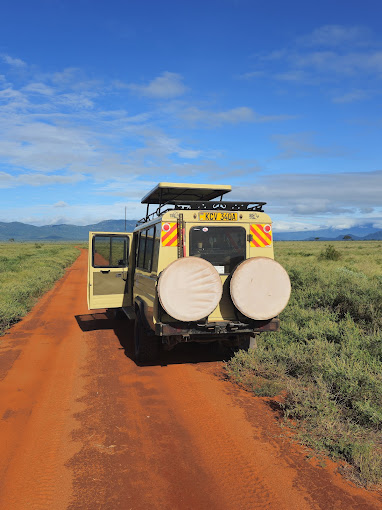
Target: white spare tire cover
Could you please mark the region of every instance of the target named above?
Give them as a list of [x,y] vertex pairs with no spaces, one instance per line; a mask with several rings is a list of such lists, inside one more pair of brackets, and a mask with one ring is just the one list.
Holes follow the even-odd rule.
[[290,279],[285,269],[277,262],[272,259],[263,257],[255,257],[243,261],[235,270],[232,276],[230,284],[230,291],[232,300],[237,309],[244,315],[255,320],[268,320],[278,315],[286,306],[289,300],[291,289]]
[[157,289],[160,302],[165,311],[171,316],[180,321],[195,321],[207,316],[217,307],[222,295],[222,286],[221,279],[218,273],[211,263],[201,258],[195,257],[187,257],[177,259],[164,269],[160,276]]

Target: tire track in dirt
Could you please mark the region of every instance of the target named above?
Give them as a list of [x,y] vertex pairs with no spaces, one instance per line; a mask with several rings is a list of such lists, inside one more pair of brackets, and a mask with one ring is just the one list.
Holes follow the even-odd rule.
[[[83,448],[68,462],[74,473],[74,497],[70,509],[112,508],[165,509],[177,508],[202,509],[213,508],[218,494],[212,497],[215,492],[211,475],[203,470],[193,449],[186,431],[178,423],[176,414],[169,406],[161,374],[156,374],[158,367],[138,367],[124,356],[123,352],[116,351],[116,346],[108,331],[102,330],[102,336],[99,331],[90,332],[89,341],[97,346],[84,370],[88,373],[90,366],[96,375],[88,378],[87,393],[81,400],[85,408],[76,417],[81,426],[74,434],[74,438],[83,443]],[[97,321],[110,323],[106,316],[99,314]]]
[[[216,484],[225,485],[225,495],[230,496],[228,508],[309,508],[361,509],[382,508],[382,493],[373,493],[354,487],[336,472],[338,466],[329,460],[325,469],[321,468],[315,460],[308,461],[305,448],[292,444],[277,422],[275,412],[271,410],[265,398],[257,398],[226,381],[221,366],[213,364],[202,364],[198,366],[171,367],[177,374],[177,385],[172,384],[173,377],[168,375],[169,391],[179,403],[187,401],[187,411],[183,418],[187,428],[194,433],[193,439],[199,448],[200,456],[216,475]],[[188,382],[179,384],[183,380]]]
[[[284,497],[276,491],[272,490],[273,480],[268,480],[262,468],[259,473],[259,467],[256,463],[256,452],[252,450],[253,431],[243,420],[243,412],[235,407],[230,399],[222,398],[222,395],[213,395],[212,400],[209,394],[215,382],[212,378],[206,392],[206,374],[203,372],[203,384],[194,367],[176,367],[166,376],[169,389],[175,400],[184,405],[187,410],[182,417],[186,427],[192,432],[192,439],[199,452],[200,457],[205,465],[213,473],[215,486],[219,486],[225,500],[225,508],[237,509],[272,508],[288,508],[285,503]],[[295,494],[294,500],[298,508],[305,508],[304,497]],[[174,386],[171,381],[175,378],[183,383]]]

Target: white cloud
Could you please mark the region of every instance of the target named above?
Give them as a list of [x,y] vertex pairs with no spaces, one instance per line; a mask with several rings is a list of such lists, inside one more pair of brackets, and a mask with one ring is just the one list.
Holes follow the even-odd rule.
[[16,208],[7,209],[5,215],[0,205],[0,221],[9,221],[10,216],[14,221],[18,221],[39,226],[44,225],[64,224],[87,225],[97,223],[106,219],[124,219],[125,206],[127,209],[127,220],[137,220],[144,216],[146,207],[141,204],[139,200],[133,202],[120,201],[109,204],[98,204],[94,208],[94,204],[72,205],[63,211],[59,211],[51,204],[41,203],[36,206],[24,206],[20,205]]
[[142,95],[159,99],[174,98],[182,95],[187,91],[187,87],[183,83],[183,77],[179,74],[165,71],[159,76],[152,80],[149,84],[145,85],[129,84],[127,88]]
[[287,82],[296,82],[307,81],[309,77],[308,76],[306,72],[301,70],[290,70],[292,71],[288,71],[276,74],[275,77],[276,79]]
[[53,207],[58,208],[64,208],[69,206],[67,202],[63,201],[59,201],[54,204],[53,203]]
[[[171,173],[180,161],[196,160],[204,155],[200,149],[182,141],[179,137],[169,136],[164,129],[157,129],[158,120],[165,115],[161,108],[150,112],[136,112],[131,115],[125,110],[107,110],[100,106],[104,94],[119,93],[116,88],[102,85],[98,89],[96,80],[89,81],[78,68],[67,68],[63,72],[50,75],[38,74],[18,88],[10,84],[0,91],[2,106],[0,113],[0,162],[17,172],[25,170],[48,174],[62,170],[91,174],[99,181],[110,179],[126,174],[139,175],[145,173],[149,175],[165,172]],[[177,94],[184,88],[180,76],[173,73],[166,73],[152,81],[143,92],[159,96],[165,94]],[[171,115],[166,114],[166,125]]]
[[71,67],[63,70],[64,71],[54,73],[52,76],[48,76],[50,77],[53,83],[63,86],[65,86],[74,82],[78,82],[81,75],[82,74],[80,68]]
[[75,184],[85,179],[85,177],[79,174],[67,175],[52,175],[38,174],[34,173],[14,175],[4,172],[0,172],[0,188],[10,188],[28,185],[38,187],[47,185],[68,184]]
[[14,58],[8,55],[4,54],[2,56],[3,61],[9,65],[13,67],[19,67],[17,68],[25,67],[26,65],[26,63],[22,60],[18,58]]
[[69,167],[77,167],[81,164],[88,164],[97,159],[97,149],[91,142],[92,134],[83,129],[49,124],[41,122],[28,122],[28,118],[21,120],[18,116],[14,122],[6,127],[6,123],[0,119],[0,128],[6,129],[6,138],[0,141],[0,158],[15,166],[27,168],[37,171],[50,172]]
[[268,53],[257,54],[253,55],[253,57],[262,61],[276,61],[285,58],[288,54],[288,50],[285,48],[282,49],[274,50]]
[[238,78],[241,79],[245,79],[261,77],[265,76],[265,72],[263,71],[258,70],[256,71],[252,71],[248,72],[238,75]]
[[368,97],[368,94],[363,90],[352,90],[352,91],[338,95],[332,98],[333,103],[351,103],[353,102],[362,100]]
[[370,30],[365,27],[355,26],[331,25],[325,25],[315,29],[312,33],[300,38],[299,41],[308,45],[315,46],[337,46],[349,43],[360,45],[365,44],[371,36]]
[[304,53],[296,53],[290,56],[289,60],[292,65],[298,68],[303,68],[322,73],[332,73],[335,75],[353,75],[363,73],[371,73],[379,75],[382,71],[382,51],[377,50],[372,51],[354,52],[342,53],[331,51],[319,51]]
[[5,172],[0,172],[0,188],[7,188],[12,187],[12,183],[14,182],[14,178],[12,175]]
[[280,159],[287,159],[313,157],[341,157],[347,154],[347,152],[344,148],[332,146],[323,146],[316,144],[313,140],[313,135],[310,133],[294,133],[284,135],[286,134],[273,135],[272,138],[278,145],[280,152],[277,158]]
[[259,114],[252,110],[251,108],[242,106],[243,107],[237,107],[229,110],[217,112],[199,109],[200,108],[192,107],[188,108],[180,112],[179,116],[184,120],[192,124],[202,124],[210,126],[220,126],[226,124],[236,124],[246,122],[261,123],[287,120],[295,117],[284,115],[265,115]]
[[4,89],[0,90],[0,99],[5,100],[17,100],[24,99],[24,97],[22,93],[21,92],[14,89],[11,86]]
[[[381,42],[366,27],[338,25],[319,26],[309,34],[295,39],[287,48],[275,49],[267,53],[259,53],[253,56],[258,67],[240,76],[249,79],[261,75],[281,82],[285,85],[300,84],[316,87],[326,90],[321,84],[337,84],[342,87],[346,78],[346,91],[338,91],[332,102],[337,103],[348,103],[362,99],[369,99],[376,95],[378,90],[376,86],[371,90],[370,84],[382,78],[382,55]],[[366,91],[362,95],[361,90]]]
[[280,214],[309,217],[330,215],[355,215],[360,217],[360,210],[365,207],[381,210],[382,182],[382,170],[370,172],[355,172],[320,174],[307,173],[301,174],[295,173],[260,176],[256,179],[256,184],[251,187],[236,187],[233,195],[244,200],[244,197],[255,196],[260,200],[267,201],[271,210]]
[[97,96],[97,93],[84,92],[82,93],[73,93],[61,94],[56,96],[56,104],[58,105],[60,104],[64,106],[72,108],[85,109],[91,109],[94,107],[94,103],[92,99]]
[[272,227],[275,232],[289,232],[308,231],[314,229],[319,228],[319,226],[308,222],[297,221],[293,220],[294,221],[288,220],[289,221],[281,220],[274,220]]
[[52,96],[54,92],[54,90],[50,87],[43,83],[35,82],[37,83],[30,83],[22,89],[25,91],[29,93],[41,94],[42,95]]

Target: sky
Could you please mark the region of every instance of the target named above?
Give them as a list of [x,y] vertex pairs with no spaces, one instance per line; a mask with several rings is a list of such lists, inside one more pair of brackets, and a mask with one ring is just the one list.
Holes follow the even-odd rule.
[[0,221],[19,221],[36,225],[68,223],[83,225],[124,217],[125,206],[128,219],[139,219],[145,212],[139,200],[160,181],[233,185],[229,199],[266,201],[265,211],[273,218],[275,231],[316,230],[331,227],[338,229],[369,226],[382,230],[382,87],[382,3],[376,0],[299,1],[253,0],[34,0],[1,0],[0,21]]

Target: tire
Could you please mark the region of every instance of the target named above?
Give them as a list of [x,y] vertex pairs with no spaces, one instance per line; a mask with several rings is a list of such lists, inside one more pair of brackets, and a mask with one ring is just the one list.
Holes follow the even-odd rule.
[[154,335],[149,335],[146,330],[143,324],[140,313],[137,311],[134,327],[134,334],[135,356],[136,361],[142,363],[148,363],[153,362],[157,360],[159,356],[160,348],[159,339]]

